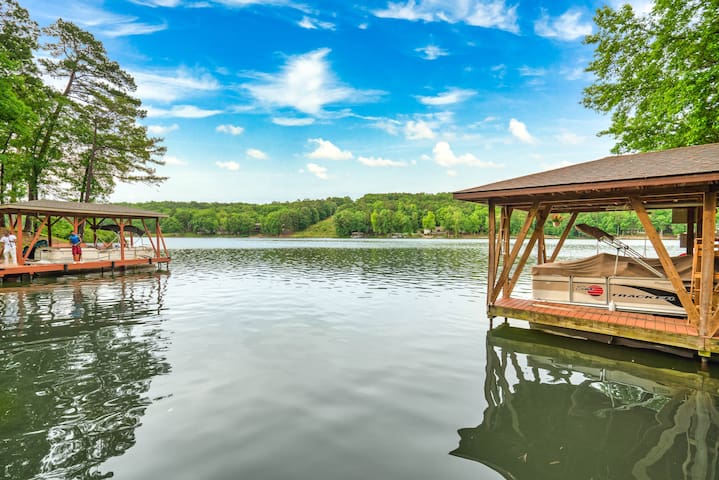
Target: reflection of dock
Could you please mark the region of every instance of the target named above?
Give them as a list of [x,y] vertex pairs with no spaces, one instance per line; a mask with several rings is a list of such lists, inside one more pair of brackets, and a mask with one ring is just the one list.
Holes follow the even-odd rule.
[[27,286],[4,288],[0,294],[0,423],[0,455],[3,478],[23,479],[36,478],[110,478],[113,472],[102,473],[103,464],[112,457],[119,456],[134,446],[136,428],[140,426],[146,409],[158,399],[149,395],[153,378],[170,372],[171,366],[166,358],[167,338],[158,326],[163,321],[164,297],[168,277],[160,272],[155,274],[118,276],[112,279],[65,278],[53,283],[35,282]]
[[716,404],[719,393],[719,379],[695,369],[696,364],[659,354],[634,350],[627,352],[596,343],[557,337],[539,332],[502,326],[488,333],[485,396],[488,405],[481,424],[474,428],[461,428],[459,447],[450,454],[484,463],[508,478],[525,479],[588,478],[686,478],[709,479],[717,478],[719,463],[716,438],[719,433],[719,415]]

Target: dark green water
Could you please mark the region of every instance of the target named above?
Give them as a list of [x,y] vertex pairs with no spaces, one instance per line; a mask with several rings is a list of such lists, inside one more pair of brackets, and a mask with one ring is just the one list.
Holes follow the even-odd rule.
[[[711,372],[699,372],[699,364],[661,355],[558,340],[524,330],[501,328],[489,334],[484,305],[486,243],[479,241],[285,241],[173,239],[171,272],[95,279],[66,278],[58,282],[0,289],[0,477],[10,479],[111,478],[128,479],[370,479],[623,478],[716,478],[719,416],[716,409],[719,384]],[[593,254],[594,243],[574,243],[567,254]],[[529,293],[526,281],[518,292]]]

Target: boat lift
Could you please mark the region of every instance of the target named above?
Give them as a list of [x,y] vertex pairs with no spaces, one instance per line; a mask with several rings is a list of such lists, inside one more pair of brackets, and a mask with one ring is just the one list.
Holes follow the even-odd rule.
[[[624,255],[635,259],[640,264],[659,278],[666,278],[664,274],[646,262],[645,257],[625,243],[617,239],[614,236],[599,228],[582,223],[575,225],[575,228],[581,232],[596,239],[600,242],[617,249],[617,263],[620,252]],[[616,262],[615,264],[615,272],[616,270]]]

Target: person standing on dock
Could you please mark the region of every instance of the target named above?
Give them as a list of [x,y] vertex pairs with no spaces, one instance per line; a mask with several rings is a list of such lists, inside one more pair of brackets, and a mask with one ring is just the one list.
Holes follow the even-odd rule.
[[82,240],[80,236],[79,236],[75,230],[70,234],[69,239],[72,247],[72,251],[73,261],[76,263],[81,261],[82,253],[81,244]]
[[0,241],[3,245],[3,252],[4,262],[6,265],[11,263],[16,266],[17,262],[16,241],[16,236],[9,231],[8,229],[4,229],[2,237],[0,237]]

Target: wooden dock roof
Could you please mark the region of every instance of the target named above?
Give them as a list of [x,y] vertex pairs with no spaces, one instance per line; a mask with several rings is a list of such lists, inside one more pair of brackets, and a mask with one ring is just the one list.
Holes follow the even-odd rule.
[[719,143],[677,148],[663,151],[611,156],[591,161],[466,189],[454,193],[454,198],[487,204],[492,199],[498,204],[512,205],[518,208],[528,207],[536,202],[553,201],[560,208],[564,201],[564,210],[585,210],[619,208],[626,206],[627,195],[641,195],[649,207],[663,208],[701,204],[701,193],[707,188],[715,188],[719,183]]
[[50,200],[34,200],[0,205],[0,215],[21,213],[25,215],[64,215],[76,217],[98,217],[132,219],[155,218],[164,218],[169,215],[166,214],[134,208],[121,205],[92,203],[81,203]]

